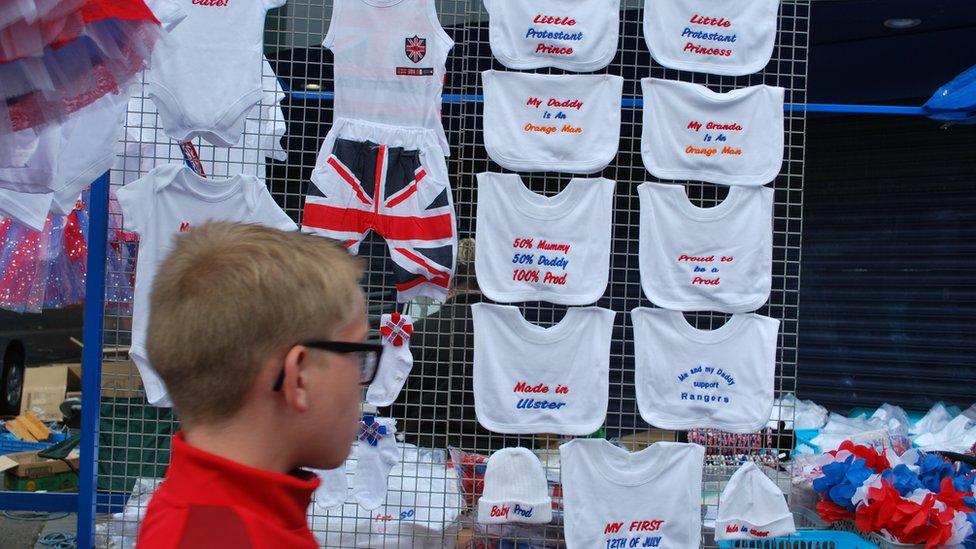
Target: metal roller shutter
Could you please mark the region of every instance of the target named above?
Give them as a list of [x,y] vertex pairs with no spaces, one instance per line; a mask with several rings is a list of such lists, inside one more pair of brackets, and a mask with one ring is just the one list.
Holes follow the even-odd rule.
[[888,403],[923,411],[941,399],[965,407],[976,401],[976,127],[957,126],[944,131],[935,121],[910,118],[844,117],[809,120],[801,277],[798,393],[801,398],[812,399],[836,411]]

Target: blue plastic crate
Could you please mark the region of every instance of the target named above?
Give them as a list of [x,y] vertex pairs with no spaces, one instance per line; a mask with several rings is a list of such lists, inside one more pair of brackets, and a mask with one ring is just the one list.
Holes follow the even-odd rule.
[[864,539],[858,535],[850,532],[827,530],[799,530],[796,534],[788,536],[765,540],[753,540],[723,541],[718,542],[718,547],[723,549],[730,548],[781,549],[879,549],[877,545]]
[[63,441],[68,437],[65,433],[53,432],[49,440],[42,442],[26,442],[18,439],[8,432],[0,432],[0,455],[4,455],[12,453],[42,450]]

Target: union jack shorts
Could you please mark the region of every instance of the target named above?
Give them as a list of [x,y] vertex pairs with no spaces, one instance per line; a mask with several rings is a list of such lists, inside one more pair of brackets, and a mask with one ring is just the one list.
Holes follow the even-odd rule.
[[445,159],[435,133],[422,128],[406,128],[339,118],[330,131],[319,153],[303,212],[302,231],[338,240],[353,254],[357,254],[361,243],[371,230],[384,238],[394,265],[394,279],[399,303],[424,295],[444,302],[454,270],[457,241],[455,215]]

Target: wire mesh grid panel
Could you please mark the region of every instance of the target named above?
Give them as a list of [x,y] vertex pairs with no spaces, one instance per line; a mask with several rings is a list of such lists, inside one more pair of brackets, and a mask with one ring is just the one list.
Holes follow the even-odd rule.
[[[442,119],[452,149],[448,163],[459,238],[456,275],[450,297],[443,304],[424,299],[397,305],[393,265],[384,240],[369,234],[358,250],[367,267],[364,281],[371,327],[377,328],[380,315],[396,310],[413,315],[415,330],[410,342],[415,365],[397,402],[377,413],[396,419],[399,463],[391,469],[384,505],[368,511],[351,499],[328,509],[320,499],[310,508],[309,522],[321,545],[329,547],[559,547],[562,540],[558,445],[565,440],[555,435],[500,435],[481,428],[474,413],[472,304],[489,300],[480,294],[474,263],[477,173],[506,171],[488,159],[483,140],[481,71],[506,69],[493,59],[488,42],[488,17],[481,0],[437,0],[439,21],[456,44],[448,57]],[[781,455],[793,447],[786,425],[792,420],[793,409],[775,407],[770,428],[751,437],[711,431],[672,432],[655,429],[640,419],[634,388],[634,345],[629,310],[651,304],[641,291],[637,252],[639,207],[636,185],[653,180],[641,161],[641,78],[651,77],[700,83],[718,92],[759,84],[784,87],[788,105],[785,121],[785,161],[775,182],[773,294],[759,313],[780,320],[775,388],[776,397],[795,391],[805,122],[806,83],[810,0],[783,1],[780,7],[777,40],[772,59],[763,71],[745,77],[725,77],[665,69],[651,59],[642,33],[643,0],[622,0],[618,54],[604,72],[625,79],[619,153],[600,175],[615,181],[609,286],[597,305],[616,312],[611,345],[609,411],[601,434],[633,451],[659,440],[693,441],[706,446],[703,503],[713,510],[724,484],[743,458],[757,461],[788,492],[789,476],[780,466]],[[241,144],[227,151],[198,140],[183,148],[163,135],[154,105],[139,84],[129,105],[122,157],[112,175],[113,190],[138,178],[157,165],[195,159],[207,177],[221,178],[242,172],[262,177],[279,205],[298,223],[319,149],[332,123],[332,57],[321,45],[329,26],[332,1],[293,0],[268,14],[265,33],[264,100],[248,117]],[[133,546],[140,513],[169,460],[169,439],[180,424],[169,409],[149,406],[126,353],[131,342],[131,300],[139,242],[123,226],[120,209],[114,199],[110,208],[110,242],[107,292],[106,353],[99,460],[99,489],[132,495],[124,519],[101,517],[99,544]],[[473,520],[472,510],[483,485],[484,461],[493,452],[512,445],[532,449],[544,464],[554,500],[555,520],[547,527],[486,527]],[[517,304],[526,321],[546,327],[559,323],[568,307],[541,302]],[[552,197],[564,189],[573,176],[562,173],[520,174],[528,189]],[[695,181],[681,181],[693,203],[706,208],[724,201],[729,188]],[[718,313],[686,314],[692,325],[702,329],[718,329],[729,317]],[[350,491],[357,483],[355,458],[347,464]],[[701,545],[715,546],[706,528]]]

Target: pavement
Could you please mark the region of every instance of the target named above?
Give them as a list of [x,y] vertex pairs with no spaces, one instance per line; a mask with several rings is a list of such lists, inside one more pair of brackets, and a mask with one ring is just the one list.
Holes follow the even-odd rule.
[[[69,534],[73,539],[76,529],[76,515],[63,513],[41,514],[10,512],[6,514],[0,514],[0,549],[50,549],[57,546],[41,544],[40,540],[46,536],[53,537],[59,534]],[[36,520],[16,520],[7,515],[25,518],[33,518]]]

